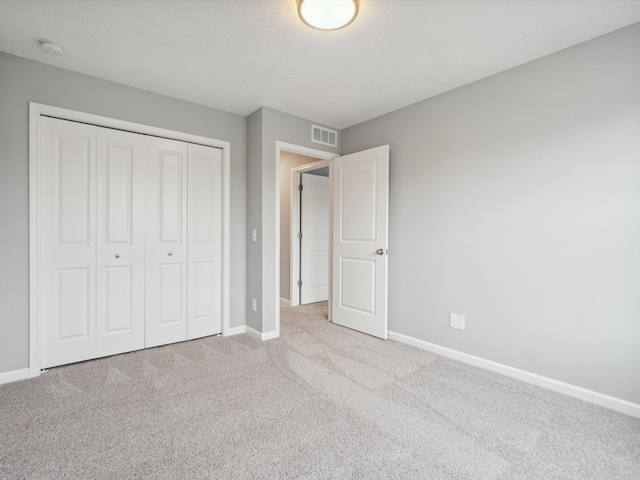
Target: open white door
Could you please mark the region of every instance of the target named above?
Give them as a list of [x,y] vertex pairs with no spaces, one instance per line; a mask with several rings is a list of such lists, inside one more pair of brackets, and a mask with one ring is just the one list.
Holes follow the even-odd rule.
[[383,339],[387,339],[387,262],[388,222],[389,145],[359,152],[334,159],[333,213],[332,318],[333,322]]
[[329,193],[329,178],[309,173],[301,173],[301,180],[302,189],[301,194],[301,250],[300,254],[301,280],[300,304],[308,304],[328,300],[329,278],[329,224],[330,220],[329,209],[330,200]]

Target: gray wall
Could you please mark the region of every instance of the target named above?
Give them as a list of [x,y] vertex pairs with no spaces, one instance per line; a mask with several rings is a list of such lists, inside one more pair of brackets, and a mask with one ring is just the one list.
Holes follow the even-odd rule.
[[[247,326],[261,332],[261,320],[262,316],[260,311],[262,290],[261,272],[262,268],[262,164],[262,146],[263,110],[259,109],[248,117],[247,124],[247,230],[246,296]],[[258,310],[254,312],[251,308],[251,298],[256,299]],[[258,234],[256,242],[251,241],[252,229],[256,229]]]
[[[276,163],[276,140],[297,145],[335,153],[340,152],[340,132],[338,132],[338,148],[329,147],[311,142],[311,128],[312,124],[328,128],[332,127],[264,107],[250,115],[248,122],[249,127],[248,136],[249,153],[247,163],[249,192],[247,208],[248,212],[248,233],[253,228],[258,228],[258,242],[249,242],[250,247],[247,253],[247,301],[250,306],[251,298],[257,298],[258,312],[248,311],[247,324],[263,333],[275,331],[275,313],[279,305],[276,301],[276,293],[279,287],[276,277],[276,244],[276,232],[279,227],[275,222],[276,214],[276,197],[280,193],[275,189],[279,172]],[[260,215],[260,224],[257,223],[257,215]],[[261,184],[256,185],[259,177]],[[259,152],[257,146],[262,145]],[[259,255],[255,248],[261,252]]]
[[[318,159],[288,152],[282,152],[280,166],[280,298],[290,300],[290,282],[291,278],[290,271],[291,240],[290,237],[291,233],[290,229],[291,217],[291,169],[297,167],[317,161]],[[323,169],[327,173],[323,176],[328,176],[328,166]],[[314,171],[307,173],[316,173]]]
[[0,266],[0,373],[28,367],[28,317],[28,101],[36,102],[228,141],[231,143],[231,249],[230,326],[244,325],[245,320],[246,136],[246,119],[240,116],[192,104],[0,53]]
[[313,175],[327,177],[329,177],[329,167],[323,167],[316,170],[311,170],[313,171],[305,172]]
[[[389,330],[631,401],[640,403],[640,128],[640,30],[639,24],[342,131],[343,154],[385,144],[391,144],[389,296]],[[448,327],[448,313],[466,314],[467,328],[463,333]]]

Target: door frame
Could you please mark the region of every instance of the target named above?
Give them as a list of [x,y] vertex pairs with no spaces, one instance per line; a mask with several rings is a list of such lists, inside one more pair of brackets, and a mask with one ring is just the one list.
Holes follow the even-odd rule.
[[218,148],[222,150],[222,317],[222,335],[226,336],[234,333],[229,325],[230,277],[229,255],[230,251],[230,142],[102,116],[38,103],[30,102],[29,107],[29,377],[40,376],[41,370],[42,334],[41,296],[42,290],[40,280],[42,257],[42,246],[40,242],[41,219],[40,204],[41,183],[40,170],[41,166],[40,143],[41,117],[44,116],[147,135],[166,138]]
[[[300,183],[302,173],[307,173],[321,168],[328,167],[329,171],[329,238],[332,239],[332,218],[333,164],[333,160],[319,160],[315,162],[292,168],[291,173],[290,236],[290,306],[296,306],[300,305],[299,287],[297,285],[300,270],[300,253],[299,249],[293,247],[294,243],[299,245],[299,239],[297,234],[300,230],[300,215],[301,211],[300,196],[297,187]],[[332,245],[330,240],[329,245],[329,284],[331,284],[331,269]],[[331,290],[329,290],[329,299],[331,299]]]
[[[280,227],[280,182],[281,152],[284,151],[311,157],[320,160],[332,161],[335,158],[340,156],[339,154],[302,146],[280,141],[275,141],[275,193],[275,243],[273,251],[275,262],[275,310],[274,314],[275,324],[275,331],[267,336],[262,335],[262,340],[266,340],[272,338],[278,338],[280,335]],[[314,163],[319,165],[319,161]],[[328,300],[331,301],[331,295]]]

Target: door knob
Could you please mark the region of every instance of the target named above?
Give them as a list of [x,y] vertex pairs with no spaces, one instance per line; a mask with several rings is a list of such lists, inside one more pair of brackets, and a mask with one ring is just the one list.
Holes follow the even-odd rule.
[[168,256],[172,256],[174,254],[172,252],[168,252]]
[[384,249],[381,248],[375,251],[377,252],[374,252],[378,255],[384,255]]
[[115,254],[115,258],[120,258],[120,254],[118,253],[119,254]]

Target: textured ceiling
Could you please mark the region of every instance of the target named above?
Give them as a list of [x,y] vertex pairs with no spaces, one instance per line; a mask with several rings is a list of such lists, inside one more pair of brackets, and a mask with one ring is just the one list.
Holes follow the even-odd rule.
[[[327,33],[309,29],[297,17],[295,0],[0,0],[0,51],[207,106],[247,116],[262,105],[341,128],[347,127],[640,21],[640,0],[361,0],[360,15],[348,29]],[[50,57],[38,48],[39,38],[59,43],[67,52],[63,58]]]

